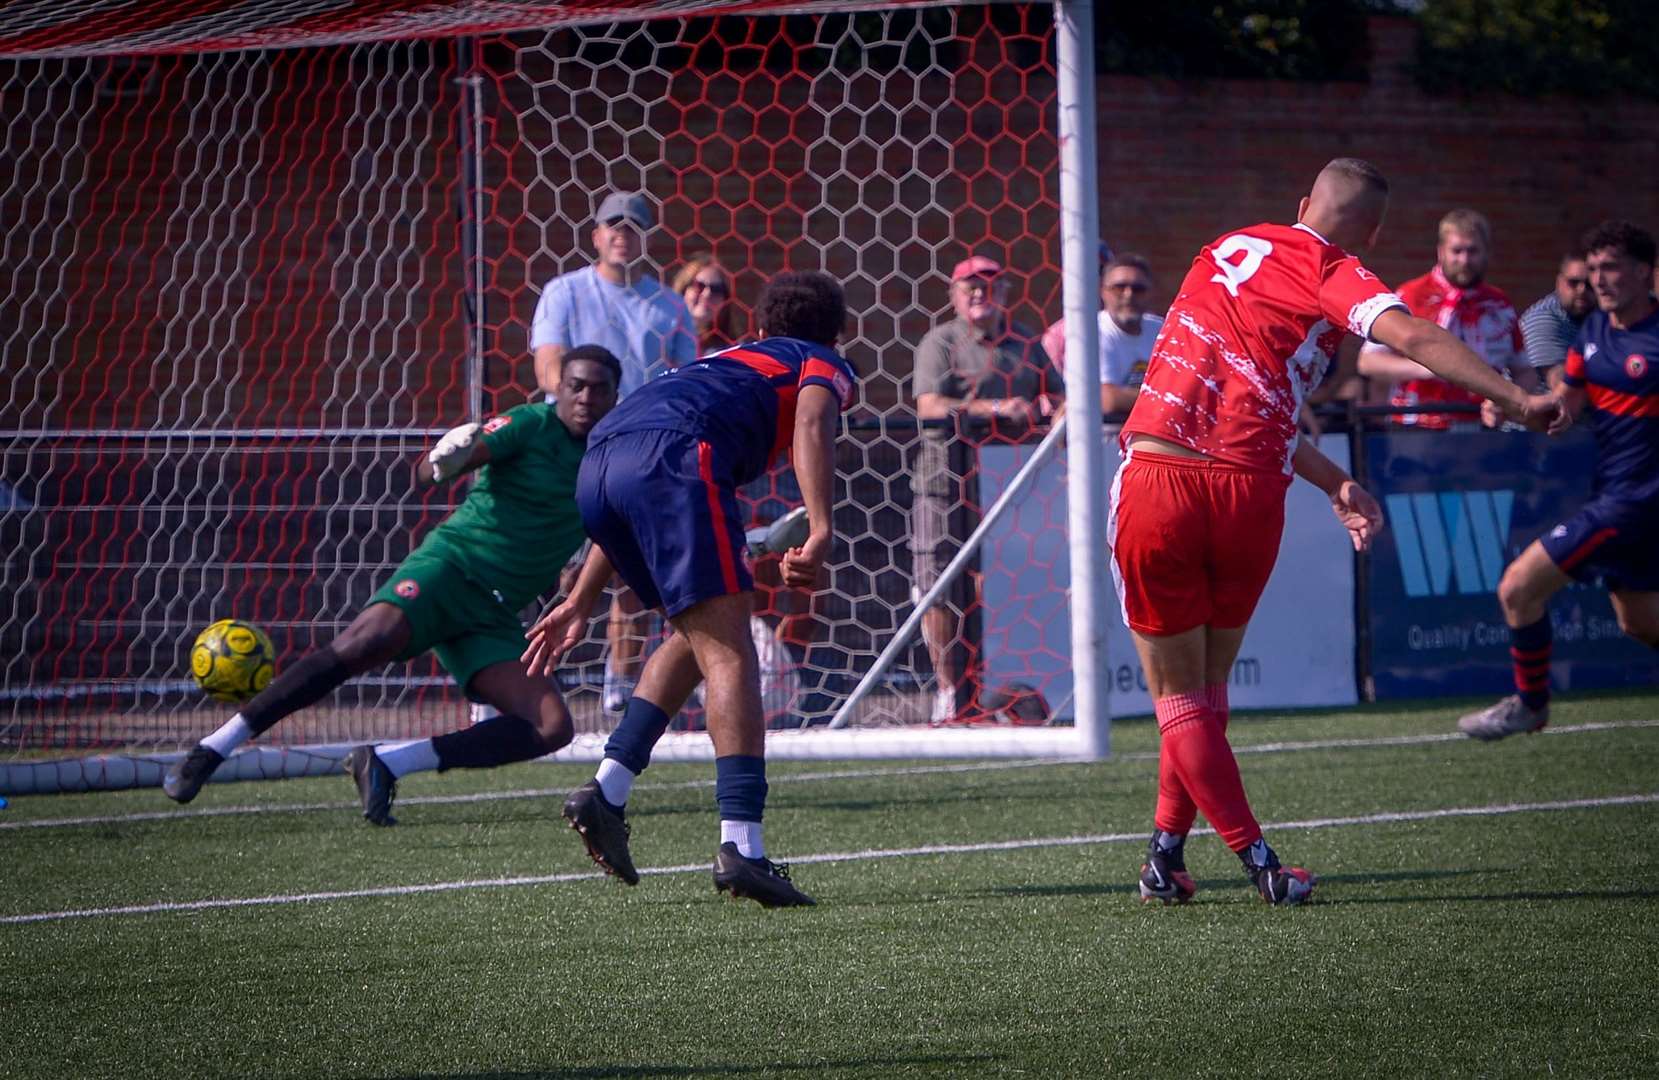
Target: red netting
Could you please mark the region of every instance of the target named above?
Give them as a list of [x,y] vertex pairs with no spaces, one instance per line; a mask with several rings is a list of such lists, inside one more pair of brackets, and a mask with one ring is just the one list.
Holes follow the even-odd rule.
[[[195,630],[229,614],[265,626],[287,659],[337,633],[448,503],[410,494],[404,464],[450,423],[520,402],[534,389],[528,323],[543,284],[588,263],[592,209],[605,190],[643,190],[661,209],[647,258],[664,275],[706,250],[731,271],[738,333],[764,280],[783,267],[826,269],[844,282],[857,327],[845,350],[864,374],[861,403],[842,448],[836,563],[819,598],[763,589],[780,723],[822,721],[911,607],[911,470],[917,444],[910,373],[915,344],[950,311],[944,270],[971,250],[989,253],[1018,272],[1012,316],[1037,331],[1058,309],[1055,95],[1047,8],[996,8],[739,20],[668,20],[482,39],[278,51],[14,62],[0,69],[7,142],[0,166],[3,373],[0,377],[0,537],[11,551],[0,627],[14,746],[183,740],[215,717],[189,692],[184,659]],[[1047,630],[1064,601],[1061,496],[1045,489],[979,561],[995,611],[972,599],[962,629],[976,655],[999,655],[998,679],[1033,682],[1061,707],[1064,662]],[[278,730],[288,742],[447,728],[459,718],[458,697],[429,660],[388,670]],[[923,719],[934,675],[918,640],[869,721]],[[748,492],[759,522],[799,499],[782,473]],[[969,501],[1002,484],[1019,462],[1013,451],[984,453]],[[569,669],[574,686],[598,687],[598,638]],[[62,18],[27,26],[0,19],[5,45],[69,26]],[[136,27],[96,24],[106,43]],[[372,17],[390,5],[353,5],[351,17]],[[210,18],[221,4],[173,6]],[[582,723],[601,723],[581,698]]]
[[454,37],[628,20],[727,14],[761,15],[800,12],[933,6],[943,0],[897,0],[842,3],[802,0],[564,0],[557,2],[512,2],[508,0],[439,0],[417,4],[402,0],[270,0],[252,7],[243,0],[77,0],[61,3],[12,3],[0,10],[0,57],[115,55],[221,51],[379,42],[420,37]]

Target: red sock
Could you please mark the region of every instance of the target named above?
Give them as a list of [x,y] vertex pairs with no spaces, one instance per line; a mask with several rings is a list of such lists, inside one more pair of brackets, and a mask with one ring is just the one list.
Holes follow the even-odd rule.
[[1193,826],[1198,810],[1197,806],[1188,793],[1177,772],[1173,754],[1166,739],[1160,746],[1158,796],[1154,819],[1155,827],[1161,831],[1172,835],[1185,836]]
[[1161,759],[1169,759],[1186,792],[1232,851],[1245,849],[1262,835],[1247,801],[1235,759],[1217,716],[1210,707],[1207,693],[1188,693],[1160,698],[1154,703],[1162,740]]
[[[1160,750],[1159,794],[1155,816],[1155,825],[1159,830],[1176,835],[1185,835],[1192,827],[1198,811],[1197,806],[1181,781],[1175,766],[1172,753],[1167,750]],[[1205,689],[1205,701],[1212,714],[1217,718],[1223,734],[1227,730],[1229,718],[1228,687],[1225,683],[1208,685]]]

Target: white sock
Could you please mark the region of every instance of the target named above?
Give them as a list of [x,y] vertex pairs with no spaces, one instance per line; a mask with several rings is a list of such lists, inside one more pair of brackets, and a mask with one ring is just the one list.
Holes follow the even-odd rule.
[[637,775],[614,759],[606,757],[602,760],[596,772],[595,776],[605,800],[615,807],[623,807],[626,803]]
[[722,820],[720,824],[721,832],[720,839],[722,844],[729,842],[734,843],[744,857],[754,859],[764,857],[764,846],[762,836],[762,823],[757,821]]
[[223,757],[228,758],[235,749],[253,737],[254,733],[250,725],[243,718],[239,712],[213,733],[202,740],[200,744],[215,751]]
[[374,753],[395,777],[399,778],[412,772],[437,770],[440,764],[431,738],[412,741],[377,745]]

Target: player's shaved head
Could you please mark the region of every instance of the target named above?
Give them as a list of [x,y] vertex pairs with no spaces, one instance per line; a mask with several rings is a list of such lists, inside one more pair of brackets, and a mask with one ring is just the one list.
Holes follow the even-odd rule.
[[1381,171],[1369,162],[1355,158],[1339,158],[1331,161],[1320,171],[1309,194],[1303,201],[1297,219],[1314,229],[1335,245],[1347,249],[1361,249],[1369,246],[1380,226],[1388,204],[1389,186]]

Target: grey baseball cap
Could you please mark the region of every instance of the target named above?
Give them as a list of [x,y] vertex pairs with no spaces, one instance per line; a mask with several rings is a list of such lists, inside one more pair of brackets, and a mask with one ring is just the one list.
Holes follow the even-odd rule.
[[600,203],[595,216],[597,221],[602,224],[619,219],[627,220],[641,230],[649,230],[655,226],[655,215],[650,203],[644,195],[637,193],[613,192],[607,195]]

